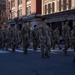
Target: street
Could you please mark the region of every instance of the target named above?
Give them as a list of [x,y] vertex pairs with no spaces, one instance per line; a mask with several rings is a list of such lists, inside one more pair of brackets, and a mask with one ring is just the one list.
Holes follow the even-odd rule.
[[23,54],[23,49],[21,48],[18,49],[17,48],[15,52],[11,52],[11,49],[8,50],[10,51],[0,50],[0,75],[75,75],[75,64],[73,62],[74,53],[73,50],[69,49],[68,52],[69,56],[64,56],[64,54],[62,50],[58,50],[58,48],[55,49],[57,50],[53,50],[51,49],[50,58],[41,58],[40,55],[40,51],[39,47],[37,51],[33,51],[33,49],[29,48],[28,50],[28,54],[26,55]]

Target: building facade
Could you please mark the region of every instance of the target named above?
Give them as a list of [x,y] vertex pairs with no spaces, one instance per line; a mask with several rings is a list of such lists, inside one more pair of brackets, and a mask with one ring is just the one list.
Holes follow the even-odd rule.
[[7,9],[6,9],[8,17],[8,19],[13,19],[19,17],[17,18],[22,18],[22,20],[25,20],[23,21],[28,20],[29,20],[29,22],[33,25],[34,23],[34,25],[38,23],[40,19],[41,15],[43,18],[44,16],[48,18],[49,23],[52,27],[54,30],[56,26],[59,26],[59,28],[61,31],[64,24],[64,21],[67,20],[69,20],[69,24],[71,28],[72,28],[75,23],[75,0],[6,0],[8,1],[7,5]]
[[69,20],[69,25],[71,28],[72,30],[73,26],[74,24],[75,26],[75,0],[42,0],[42,16],[43,16],[47,17],[49,22],[50,26],[52,26],[53,30],[54,29],[58,26],[61,33],[59,34],[62,34],[62,31],[61,31],[64,25],[64,21],[67,20]]
[[7,4],[6,2],[7,6],[6,10],[7,12],[6,11],[8,18],[9,19],[15,19],[17,23],[17,19],[19,18],[20,19],[21,17],[22,21],[22,22],[26,20],[29,21],[30,24],[34,26],[37,22],[37,21],[39,18],[42,12],[42,8],[41,10],[42,6],[42,2],[41,4],[42,0],[7,0]]
[[[19,17],[26,16],[34,14],[41,14],[41,0],[7,0],[7,10],[6,8],[7,12],[9,15],[8,18],[10,18],[14,19],[15,17]],[[10,10],[10,14],[9,14],[9,10]],[[38,5],[39,5],[39,6],[38,7]]]
[[0,27],[2,23],[5,22],[6,22],[6,0],[0,0]]

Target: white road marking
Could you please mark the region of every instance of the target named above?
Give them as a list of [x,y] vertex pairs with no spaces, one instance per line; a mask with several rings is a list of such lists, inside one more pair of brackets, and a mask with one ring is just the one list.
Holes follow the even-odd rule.
[[[51,49],[51,53],[54,54],[59,54],[56,52],[63,52],[63,48],[62,50],[59,50],[59,48],[54,49],[56,50]],[[13,51],[11,50],[13,49],[9,48],[8,51],[6,51],[0,50],[0,53],[9,53],[9,51]],[[16,52],[23,53],[23,48],[20,48],[15,50]],[[38,49],[34,52],[41,52],[40,48],[36,48]],[[69,48],[68,51],[73,51],[73,49]],[[28,51],[35,51],[32,49],[28,49]]]
[[0,50],[0,53],[9,53],[11,52]]

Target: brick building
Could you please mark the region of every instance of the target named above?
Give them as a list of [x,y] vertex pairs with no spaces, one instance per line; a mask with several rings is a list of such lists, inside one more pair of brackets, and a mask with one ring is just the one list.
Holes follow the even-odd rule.
[[15,19],[17,23],[17,19],[20,19],[21,17],[22,21],[22,22],[26,20],[28,20],[31,24],[32,25],[34,26],[38,21],[39,18],[42,12],[42,8],[41,10],[42,6],[41,7],[42,2],[41,4],[42,0],[7,0],[6,6],[7,4],[6,12],[9,20],[10,19]]
[[6,11],[5,13],[6,9],[6,0],[0,0],[0,25],[5,22],[6,22],[6,13],[5,15]]
[[13,19],[18,17],[23,19],[21,20],[28,20],[32,21],[30,22],[32,25],[37,23],[41,16],[41,15],[47,17],[50,25],[51,25],[54,30],[56,26],[59,26],[59,28],[61,31],[64,24],[64,21],[67,20],[69,20],[69,24],[71,28],[72,28],[75,23],[75,0],[8,0],[7,6],[7,10],[6,8],[8,15],[8,19]]
[[[11,10],[10,11],[10,17],[9,18],[21,17],[26,15],[27,16],[33,14],[41,14],[41,0],[7,0],[8,4],[7,2],[7,8],[8,6],[7,10]],[[9,7],[9,5],[10,5],[10,6]],[[39,5],[39,6],[38,7],[38,5]],[[10,8],[11,9],[9,9],[9,8]]]

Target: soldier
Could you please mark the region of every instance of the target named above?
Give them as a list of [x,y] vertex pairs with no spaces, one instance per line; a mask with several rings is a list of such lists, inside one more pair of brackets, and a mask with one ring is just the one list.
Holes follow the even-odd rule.
[[19,46],[19,30],[17,26],[16,31],[16,35],[17,33],[16,38],[16,48],[20,47]]
[[64,46],[65,44],[64,48],[63,52],[64,50],[64,55],[67,56],[68,56],[67,51],[69,47],[70,35],[70,27],[68,25],[69,22],[68,21],[67,19],[65,22],[64,28],[63,26],[62,34],[64,42]]
[[[51,27],[50,23],[47,23],[47,25],[48,25],[50,30],[50,34],[51,36],[50,35],[51,39],[51,48],[53,45],[53,29]],[[49,50],[50,52],[52,51],[50,50]]]
[[23,47],[24,54],[27,54],[27,50],[30,44],[30,36],[29,38],[30,29],[28,25],[27,26],[27,21],[26,21],[21,31],[22,35]]
[[51,48],[53,45],[53,30],[50,25],[50,29],[51,37]]
[[21,45],[22,41],[21,36],[22,38],[21,33],[21,32],[22,31],[18,30],[18,45]]
[[11,46],[11,28],[8,29],[9,35],[9,42],[8,43],[10,48]]
[[9,33],[7,27],[7,25],[4,25],[4,27],[2,31],[2,48],[4,48],[5,46],[6,50],[8,50],[8,45],[9,37]]
[[[74,50],[74,55],[75,53],[75,24],[71,32],[71,44]],[[75,54],[74,56],[73,63],[75,63]]]
[[0,25],[0,50],[2,47],[2,29]]
[[33,47],[34,51],[37,50],[38,42],[38,34],[37,30],[38,32],[37,27],[38,26],[34,25],[34,29],[32,31],[32,35]]
[[15,27],[15,24],[13,24],[12,23],[10,32],[11,40],[12,52],[14,52],[16,47],[17,37],[17,31]]
[[71,44],[73,47],[75,53],[75,26],[74,24],[73,30],[71,32]]
[[53,49],[55,49],[55,44],[57,43],[60,51],[61,47],[60,46],[60,33],[58,27],[53,31],[53,42],[54,40],[53,45]]
[[[41,51],[41,57],[44,58],[45,58],[45,56],[49,58],[49,52],[51,43],[50,36],[50,31],[49,26],[45,23],[47,23],[47,19],[46,18],[42,18],[42,22],[40,26],[39,27],[39,31],[38,29],[39,34],[39,38]],[[44,53],[44,49],[46,46],[46,51]]]

